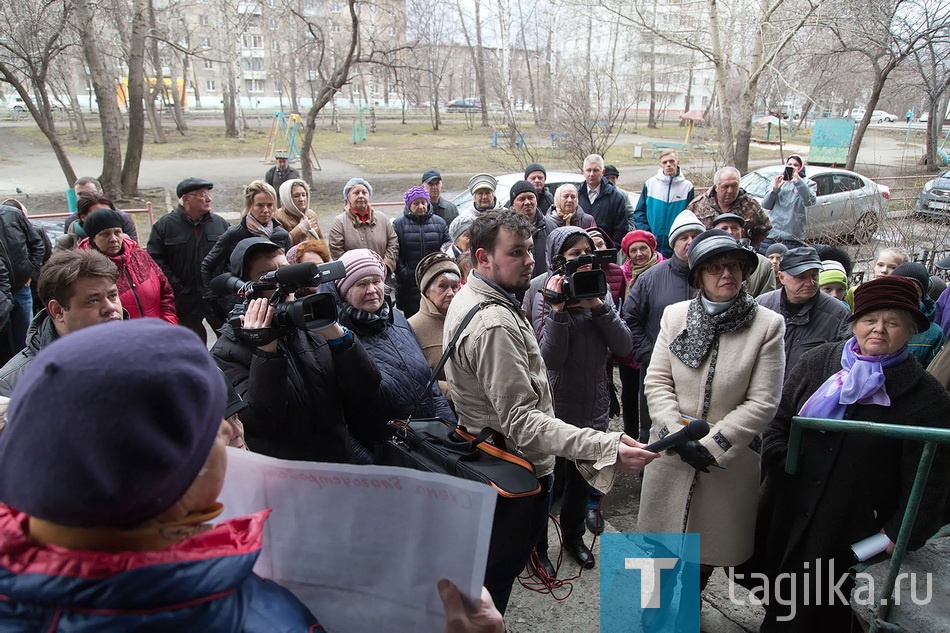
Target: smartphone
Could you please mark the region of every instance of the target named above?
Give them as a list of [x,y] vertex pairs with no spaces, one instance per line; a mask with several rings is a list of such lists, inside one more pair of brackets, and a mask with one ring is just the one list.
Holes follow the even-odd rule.
[[787,181],[791,181],[793,176],[794,170],[794,166],[787,165],[784,171],[783,180]]

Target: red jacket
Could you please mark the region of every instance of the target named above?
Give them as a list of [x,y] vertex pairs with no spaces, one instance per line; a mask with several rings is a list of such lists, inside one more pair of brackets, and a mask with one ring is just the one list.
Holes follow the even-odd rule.
[[[152,317],[161,319],[176,326],[178,322],[175,306],[174,292],[165,275],[147,252],[141,248],[130,238],[125,235],[123,248],[119,255],[109,258],[117,267],[119,271],[117,286],[122,306],[128,311],[131,318]],[[79,243],[78,248],[96,250],[89,238],[85,238]]]

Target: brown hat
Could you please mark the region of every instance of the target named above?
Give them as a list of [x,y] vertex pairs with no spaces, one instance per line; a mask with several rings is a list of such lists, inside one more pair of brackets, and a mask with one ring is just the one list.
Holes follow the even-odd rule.
[[417,266],[415,273],[417,284],[422,294],[426,294],[427,286],[442,273],[451,273],[461,278],[461,273],[459,268],[454,259],[448,255],[439,251],[437,251],[425,256]]
[[853,322],[862,316],[873,311],[890,309],[907,311],[914,319],[920,332],[926,331],[931,323],[919,308],[918,290],[914,282],[907,278],[889,275],[866,282],[856,288],[854,295],[855,308],[853,314],[848,318],[848,322]]

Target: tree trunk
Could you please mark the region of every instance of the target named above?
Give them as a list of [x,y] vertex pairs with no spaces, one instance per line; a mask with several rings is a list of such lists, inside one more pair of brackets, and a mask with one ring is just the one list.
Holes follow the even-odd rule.
[[145,93],[144,60],[147,35],[148,31],[147,0],[132,0],[132,23],[128,64],[128,104],[129,128],[125,160],[121,174],[121,190],[124,195],[132,196],[138,193],[137,183],[144,145],[145,127],[145,118],[143,108]]
[[656,84],[655,80],[656,76],[655,59],[655,44],[651,38],[649,69],[649,82],[650,88],[649,105],[649,109],[647,127],[654,129],[658,127],[656,117]]
[[718,16],[717,0],[709,0],[709,28],[711,43],[713,50],[716,81],[716,89],[719,105],[718,109],[720,149],[724,165],[731,166],[735,165],[735,149],[731,118],[725,103],[725,97],[728,93],[728,82],[727,71],[724,60],[724,54],[720,39],[720,30]]
[[89,133],[84,121],[80,102],[73,88],[71,82],[67,82],[69,87],[70,118],[76,126],[76,137],[79,143],[83,145],[88,145],[90,141]]
[[180,93],[177,81],[173,70],[170,77],[172,95],[173,111],[176,126],[180,134],[184,136],[189,129],[185,120],[182,102],[187,85],[188,55],[184,55],[182,61],[182,89]]
[[[147,93],[147,101],[151,108],[150,119],[154,144],[167,144],[167,139],[161,124],[162,118],[161,114],[165,108],[166,102],[164,98],[165,90],[164,79],[157,39],[153,37],[148,39],[154,70],[154,83]],[[146,0],[150,32],[155,33],[157,30],[152,0]],[[159,112],[156,112],[156,101],[158,101]],[[174,93],[174,86],[172,82],[172,90]]]
[[121,190],[121,172],[122,156],[120,130],[122,117],[115,98],[116,84],[103,59],[98,43],[100,35],[95,25],[92,11],[85,0],[74,0],[76,23],[78,27],[84,56],[98,104],[99,115],[103,145],[103,169],[98,181],[108,196],[117,196]]
[[890,63],[879,69],[875,66],[875,78],[870,98],[866,106],[866,111],[864,116],[857,126],[849,150],[845,169],[854,171],[861,143],[868,127],[870,123],[872,114],[878,103],[887,77],[895,65]]
[[236,89],[233,70],[230,63],[223,63],[224,74],[222,78],[222,95],[223,113],[225,125],[225,136],[229,138],[238,138],[236,93]]
[[475,0],[475,20],[476,40],[477,44],[475,69],[480,101],[482,106],[481,111],[481,126],[486,128],[489,127],[487,91],[487,83],[485,75],[485,67],[481,20],[480,15],[481,4],[479,0]]
[[[735,156],[733,165],[742,173],[746,173],[748,169],[749,156],[751,137],[752,119],[758,82],[761,75],[753,71],[746,79],[738,109],[738,120],[736,138]],[[756,30],[750,64],[750,68],[755,69],[760,68],[764,47],[762,28]]]

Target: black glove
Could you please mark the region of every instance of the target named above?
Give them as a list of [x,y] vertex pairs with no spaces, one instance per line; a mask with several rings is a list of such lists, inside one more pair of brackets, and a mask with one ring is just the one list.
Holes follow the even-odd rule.
[[699,441],[691,440],[683,444],[676,446],[671,449],[677,453],[682,460],[697,470],[701,472],[709,473],[708,466],[718,466],[715,459],[703,445]]

